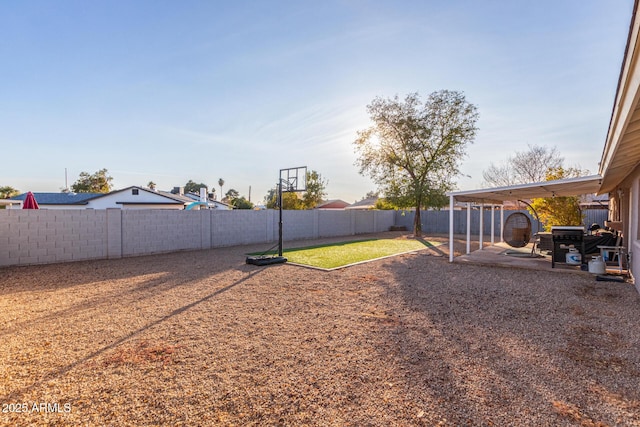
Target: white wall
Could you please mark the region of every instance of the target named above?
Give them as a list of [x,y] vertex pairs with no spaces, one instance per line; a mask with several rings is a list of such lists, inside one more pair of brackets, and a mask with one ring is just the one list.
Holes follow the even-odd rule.
[[[278,212],[271,210],[254,211],[250,210],[201,210],[197,211],[144,209],[140,210],[114,209],[62,210],[0,210],[0,266],[52,263],[91,259],[117,258],[174,251],[207,249],[217,247],[276,242],[278,237]],[[394,222],[394,211],[357,211],[353,210],[333,211],[283,211],[283,237],[286,241],[387,231]]]
[[[154,206],[154,208],[173,209],[184,209],[184,204],[180,203],[172,204],[170,199],[154,192],[145,190],[141,188],[134,188],[139,191],[137,195],[132,194],[132,189],[128,188],[120,191],[110,193],[106,195],[93,199],[89,200],[87,205],[83,205],[84,208],[95,209],[121,208],[126,209],[148,209],[151,207],[143,205],[146,203],[160,204],[160,206]],[[136,202],[141,205],[135,206]]]

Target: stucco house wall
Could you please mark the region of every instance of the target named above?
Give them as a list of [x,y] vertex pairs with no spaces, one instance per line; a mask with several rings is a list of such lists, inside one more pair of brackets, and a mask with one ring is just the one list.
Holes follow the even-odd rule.
[[626,222],[630,225],[624,236],[628,236],[630,245],[628,249],[631,254],[631,258],[630,260],[632,272],[635,272],[636,286],[640,293],[640,284],[637,279],[637,272],[640,272],[640,244],[640,228],[639,224],[640,212],[639,208],[640,204],[640,168],[636,168],[632,178],[633,182],[628,193],[628,209],[626,210],[628,218]]
[[156,192],[137,187],[131,187],[111,192],[93,199],[90,199],[85,207],[91,209],[105,209],[110,208],[133,209],[147,209],[151,208],[158,209],[184,209],[185,204]]
[[610,219],[614,221],[620,221],[622,224],[622,231],[624,238],[624,246],[626,247],[630,257],[630,270],[636,282],[636,286],[640,293],[640,284],[637,276],[640,271],[640,170],[640,166],[634,169],[627,177],[624,181],[620,183],[612,193],[609,214]]
[[600,163],[600,174],[603,178],[600,193],[610,193],[609,219],[621,222],[625,246],[630,257],[629,268],[640,293],[640,284],[637,277],[640,271],[640,131],[640,16],[638,7],[639,1],[635,0],[625,52],[622,64],[608,132]]

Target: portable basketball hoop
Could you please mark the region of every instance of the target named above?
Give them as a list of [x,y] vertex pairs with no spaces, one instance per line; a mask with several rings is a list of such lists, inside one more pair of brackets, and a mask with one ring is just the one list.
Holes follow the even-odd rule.
[[[283,169],[279,170],[279,180],[277,184],[278,193],[277,200],[279,211],[278,255],[276,256],[263,254],[258,256],[250,256],[246,258],[246,264],[264,265],[283,263],[288,261],[283,255],[283,211],[282,194],[286,192],[302,192],[306,191],[307,166]],[[273,247],[266,251],[269,252]]]

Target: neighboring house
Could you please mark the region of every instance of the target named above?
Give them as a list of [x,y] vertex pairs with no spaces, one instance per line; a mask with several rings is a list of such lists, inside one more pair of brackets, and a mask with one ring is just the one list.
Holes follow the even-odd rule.
[[[89,200],[101,196],[101,193],[80,193],[62,192],[56,193],[34,192],[33,194],[38,204],[41,209],[87,209]],[[8,200],[20,201],[24,201],[27,193],[24,193],[13,197]],[[23,206],[21,203],[18,205],[9,206],[13,209],[19,209]]]
[[[132,209],[187,209],[191,210],[210,209],[232,209],[232,206],[205,198],[206,201],[202,202],[200,196],[192,194],[183,194],[179,191],[160,191],[138,186],[133,186],[107,193],[74,193],[70,192],[60,193],[33,193],[38,204],[41,209],[105,209],[109,208]],[[13,205],[7,207],[17,209],[21,208],[21,202],[27,197],[25,193],[7,200],[15,201]]]
[[0,209],[10,209],[15,206],[16,207],[20,208],[22,205],[22,200],[1,199],[0,200]]
[[317,209],[344,209],[351,204],[339,199],[335,199],[333,200],[323,201],[314,208]]
[[579,201],[580,207],[583,211],[589,209],[601,209],[605,210],[609,208],[609,197],[608,193],[600,194],[599,195],[591,194],[586,195]]
[[[41,209],[104,209],[109,208],[132,209],[185,209],[193,200],[185,196],[168,192],[157,191],[141,187],[134,186],[106,193],[43,193],[37,192],[33,194]],[[26,197],[26,193],[10,199],[22,201]],[[22,205],[13,207],[19,209]]]
[[363,210],[374,209],[376,204],[378,200],[378,197],[370,197],[372,198],[367,198],[360,201],[354,203],[346,207],[345,209],[358,209]]
[[153,190],[142,187],[133,186],[110,192],[88,200],[87,208],[94,209],[118,208],[125,209],[184,209],[192,200],[182,195],[178,195],[167,192]]
[[[617,90],[607,136],[601,159],[599,173],[602,178],[599,194],[609,193],[609,219],[617,226],[621,227],[624,238],[623,244],[631,255],[631,273],[640,272],[640,74],[640,13],[638,9],[639,1],[635,0],[625,53],[619,77]],[[640,283],[636,279],[636,286],[640,292]]]

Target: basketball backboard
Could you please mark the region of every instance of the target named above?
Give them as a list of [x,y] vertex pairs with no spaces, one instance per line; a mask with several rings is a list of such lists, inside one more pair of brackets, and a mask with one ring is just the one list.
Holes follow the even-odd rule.
[[306,166],[302,167],[299,167],[283,169],[280,170],[280,178],[279,182],[281,186],[283,192],[302,192],[306,191],[306,187],[307,167]]

